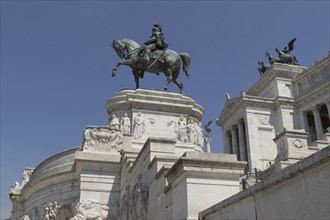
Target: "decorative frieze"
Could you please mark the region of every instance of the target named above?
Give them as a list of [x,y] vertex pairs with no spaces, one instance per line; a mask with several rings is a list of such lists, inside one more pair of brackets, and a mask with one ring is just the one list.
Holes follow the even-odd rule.
[[200,122],[193,118],[189,118],[188,120],[188,124],[187,125],[186,120],[182,115],[177,121],[173,120],[166,122],[167,127],[172,126],[174,123],[174,129],[175,137],[177,141],[183,143],[187,143],[203,147],[204,136],[203,135],[203,130],[201,126],[201,122]]

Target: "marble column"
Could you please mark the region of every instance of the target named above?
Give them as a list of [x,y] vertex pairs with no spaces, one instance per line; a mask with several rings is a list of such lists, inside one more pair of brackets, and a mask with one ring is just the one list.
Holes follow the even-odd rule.
[[319,110],[320,109],[319,106],[317,106],[312,109],[312,110],[314,118],[316,128],[317,138],[319,141],[323,136],[323,130],[322,125],[321,118]]
[[239,154],[238,150],[239,152],[238,145],[237,130],[237,126],[235,125],[231,128],[231,132],[232,136],[231,135],[232,141],[232,154],[236,154],[239,158],[238,152]]
[[244,132],[244,120],[242,119],[240,119],[238,125],[238,136],[239,144],[240,160],[243,161],[247,161],[246,148],[246,144]]
[[[306,133],[311,133],[310,132],[310,129],[307,117],[307,113],[306,111],[302,111],[301,114],[303,122],[303,127]],[[308,139],[308,143],[311,143],[311,135],[309,134]]]
[[226,131],[224,135],[224,153],[227,154],[231,154],[232,152],[231,140],[229,139],[231,138],[230,135],[230,131]]
[[330,102],[327,102],[326,105],[327,108],[329,121],[330,121]]

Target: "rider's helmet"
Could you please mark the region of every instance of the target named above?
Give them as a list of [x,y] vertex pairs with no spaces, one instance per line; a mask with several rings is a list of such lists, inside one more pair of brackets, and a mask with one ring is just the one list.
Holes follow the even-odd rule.
[[156,23],[155,25],[154,23],[153,30],[156,29],[154,30],[158,31],[162,32],[162,29],[160,24],[158,23]]
[[152,30],[154,32],[161,32],[161,30],[157,27],[153,27]]

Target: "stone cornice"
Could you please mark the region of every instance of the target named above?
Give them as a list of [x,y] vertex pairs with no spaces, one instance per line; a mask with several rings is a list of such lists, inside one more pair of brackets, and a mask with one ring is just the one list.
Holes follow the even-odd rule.
[[272,140],[275,142],[279,139],[283,137],[285,135],[289,136],[290,137],[298,137],[296,138],[304,137],[308,136],[308,132],[307,134],[304,130],[288,130],[285,128],[284,127],[283,131],[275,135],[277,136]]
[[140,89],[132,90],[126,89],[118,92],[113,98],[109,99],[106,103],[106,110],[109,115],[118,110],[127,110],[132,109],[148,111],[159,111],[180,114],[187,114],[191,117],[193,117],[200,121],[203,117],[204,111],[203,107],[199,105],[191,98],[187,96],[178,93],[168,92],[153,90]]
[[295,105],[295,101],[294,98],[290,97],[289,97],[277,96],[279,97],[275,97],[274,102],[276,106],[282,109],[293,109],[294,105]]
[[56,162],[69,155],[72,155],[72,159],[71,163],[73,164],[74,161],[73,160],[75,152],[79,150],[81,148],[79,147],[75,147],[63,151],[52,156],[48,158],[39,164],[34,170],[31,176],[30,180],[34,178],[40,174],[38,173],[41,173],[45,171],[46,167],[52,167],[48,165],[50,164]]
[[[243,108],[248,109],[262,109],[262,110],[266,109],[270,109],[274,107],[274,99],[272,98],[259,97],[255,96],[247,95],[243,95],[240,97],[228,100],[226,104],[222,113],[217,121],[217,126],[221,126],[238,111]],[[230,104],[230,100],[234,100],[234,102]]]
[[227,115],[233,112],[233,110],[237,108],[237,107],[240,103],[242,99],[241,97],[235,97],[237,98],[227,99],[227,100],[220,115],[218,120],[217,121],[217,125],[219,126],[221,125],[223,120],[225,119]]
[[277,77],[282,78],[290,79],[294,79],[297,75],[303,72],[307,67],[304,67],[286,64],[276,63],[275,63],[271,65],[271,66],[259,79],[247,92],[246,94],[255,96],[259,94],[271,81]]
[[236,175],[242,175],[245,167],[247,163],[242,161],[237,161],[235,155],[230,155],[226,154],[226,155],[219,154],[190,152],[186,152],[171,168],[165,175],[170,185],[184,173],[186,172],[201,173],[217,173],[217,175],[221,174]]
[[321,97],[325,97],[325,101],[330,101],[330,82],[327,82],[322,85],[323,86],[318,87],[310,92],[298,97],[296,97],[296,104],[300,106],[300,105],[304,106],[307,105],[312,104],[314,100],[318,100],[320,96]]
[[329,68],[330,62],[330,52],[327,56],[315,62],[315,64],[313,66],[309,67],[305,70],[304,69],[303,73],[298,76],[294,79],[293,79],[292,83],[295,83],[305,78],[312,73],[319,71],[325,67]]
[[[130,173],[137,165],[138,162],[139,164],[139,160],[152,152],[158,152],[172,154],[174,155],[174,148],[176,141],[174,138],[165,138],[153,137],[149,137],[138,154],[134,162],[130,168],[129,171]],[[153,148],[155,147],[153,146],[159,144],[163,145],[162,146],[162,148],[160,148],[156,146],[154,150]]]

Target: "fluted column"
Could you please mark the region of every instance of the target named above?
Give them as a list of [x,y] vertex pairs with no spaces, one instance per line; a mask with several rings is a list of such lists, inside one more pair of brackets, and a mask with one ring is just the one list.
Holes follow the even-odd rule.
[[244,120],[242,119],[240,119],[238,125],[238,134],[239,146],[240,160],[243,161],[247,161],[246,148],[246,144],[244,132]]
[[235,125],[231,128],[231,132],[232,136],[231,135],[232,141],[232,153],[237,155],[239,158],[238,152],[239,154],[238,149],[239,151],[238,146],[237,131],[237,126]]
[[312,110],[314,118],[315,125],[316,127],[317,139],[320,140],[323,136],[323,131],[321,119],[319,109],[320,109],[319,106],[317,106],[312,109]]

